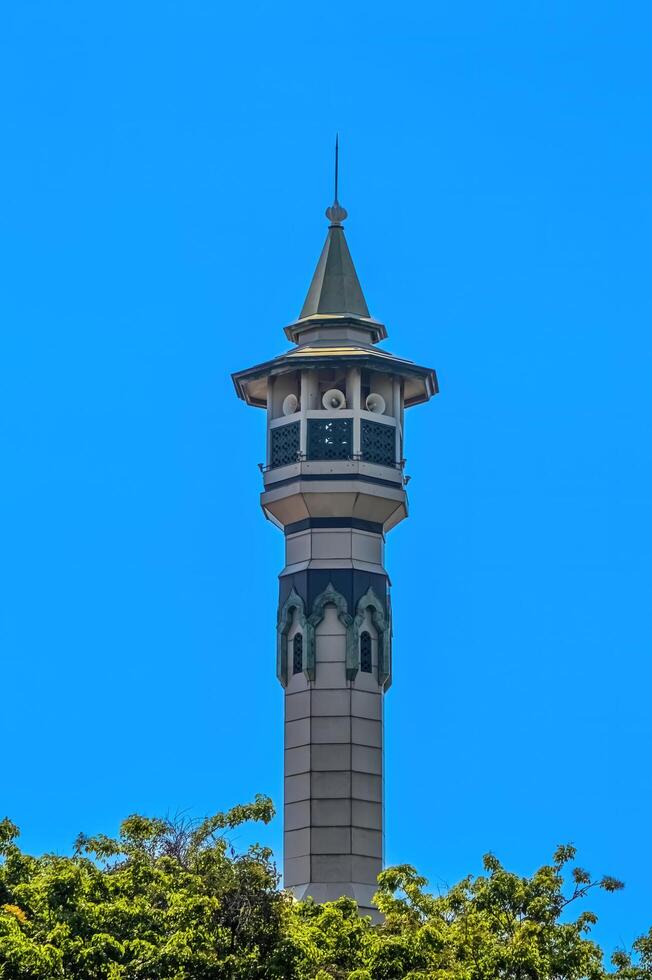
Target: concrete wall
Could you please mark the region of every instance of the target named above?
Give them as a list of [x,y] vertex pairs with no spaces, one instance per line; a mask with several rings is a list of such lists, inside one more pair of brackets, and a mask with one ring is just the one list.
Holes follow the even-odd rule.
[[[304,672],[292,673],[293,636],[302,628],[299,615],[295,612],[288,633],[288,671],[285,702],[285,787],[284,882],[298,897],[326,901],[345,895],[355,898],[364,913],[374,914],[371,901],[383,860],[383,690],[378,679],[379,641],[371,610],[361,610],[356,632],[368,631],[372,639],[372,669],[369,674],[358,669],[353,679],[347,679],[347,627],[336,604],[327,604],[315,629],[315,661],[314,680],[309,680]],[[378,563],[382,552],[382,543],[376,542],[373,556]],[[299,558],[291,544],[287,558]],[[321,551],[324,531],[319,531]],[[351,610],[350,621],[357,610]]]

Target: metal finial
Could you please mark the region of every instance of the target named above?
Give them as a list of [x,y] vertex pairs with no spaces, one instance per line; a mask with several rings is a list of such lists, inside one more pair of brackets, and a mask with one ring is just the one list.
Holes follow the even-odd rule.
[[332,206],[327,209],[325,213],[332,226],[341,226],[341,223],[348,217],[348,212],[340,206],[338,199],[339,152],[339,135],[337,132],[335,144],[335,163],[334,202]]

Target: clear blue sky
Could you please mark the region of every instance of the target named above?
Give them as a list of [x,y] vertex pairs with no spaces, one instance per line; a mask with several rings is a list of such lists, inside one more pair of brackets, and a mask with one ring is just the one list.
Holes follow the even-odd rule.
[[[650,7],[641,2],[246,3],[13,0],[0,13],[0,83],[3,99],[0,169],[0,407],[2,479],[0,618],[3,753],[0,808],[22,825],[27,848],[67,850],[79,830],[112,832],[130,811],[206,813],[265,791],[281,804],[282,696],[274,674],[276,576],[282,565],[282,538],[258,510],[265,416],[236,401],[229,374],[284,350],[283,326],[297,316],[326,232],[335,129],[341,136],[341,201],[349,210],[348,239],[372,313],[389,326],[388,350],[437,368],[442,394],[408,415],[407,447],[412,517],[388,538],[387,563],[394,582],[395,682],[387,700],[387,858],[415,863],[437,885],[476,870],[489,848],[517,871],[531,872],[559,842],[574,840],[586,867],[625,878],[627,891],[592,903],[603,918],[596,935],[609,947],[628,941],[652,921],[650,521],[650,238],[652,195]],[[280,849],[279,819],[258,836]]]

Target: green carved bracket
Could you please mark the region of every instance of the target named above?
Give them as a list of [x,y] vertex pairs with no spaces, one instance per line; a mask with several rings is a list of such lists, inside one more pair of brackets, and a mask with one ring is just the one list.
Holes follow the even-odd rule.
[[[313,631],[308,625],[305,614],[305,606],[303,600],[293,588],[288,597],[278,611],[277,628],[277,677],[284,688],[288,684],[288,643],[287,636],[292,622],[295,609],[299,624],[306,637],[306,645],[310,647],[310,636]],[[304,652],[304,660],[306,656]]]
[[358,603],[351,633],[353,642],[352,661],[350,666],[347,658],[347,676],[351,679],[355,678],[360,666],[359,643],[361,627],[364,621],[366,609],[370,610],[371,618],[378,635],[378,682],[381,688],[388,688],[391,682],[391,612],[387,618],[383,606],[371,586],[360,599]]

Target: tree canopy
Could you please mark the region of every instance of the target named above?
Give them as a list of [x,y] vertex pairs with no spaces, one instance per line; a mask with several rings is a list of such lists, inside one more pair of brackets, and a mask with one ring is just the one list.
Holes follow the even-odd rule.
[[380,925],[360,916],[354,901],[345,898],[322,905],[296,901],[281,888],[270,850],[256,845],[238,853],[229,841],[229,833],[248,820],[268,822],[274,814],[270,799],[261,798],[199,822],[130,816],[122,823],[118,838],[79,836],[72,856],[28,856],[17,844],[19,829],[7,819],[0,823],[0,976],[3,980],[227,980],[469,980],[652,980],[652,931],[634,942],[632,952],[619,951],[606,966],[601,948],[589,937],[597,917],[581,906],[592,889],[616,890],[623,885],[610,876],[596,879],[574,863],[575,849],[570,845],[559,847],[550,861],[528,878],[507,871],[493,854],[484,857],[484,874],[468,877],[441,894],[428,893],[426,881],[408,864],[387,869],[379,876],[376,903],[384,918]]

